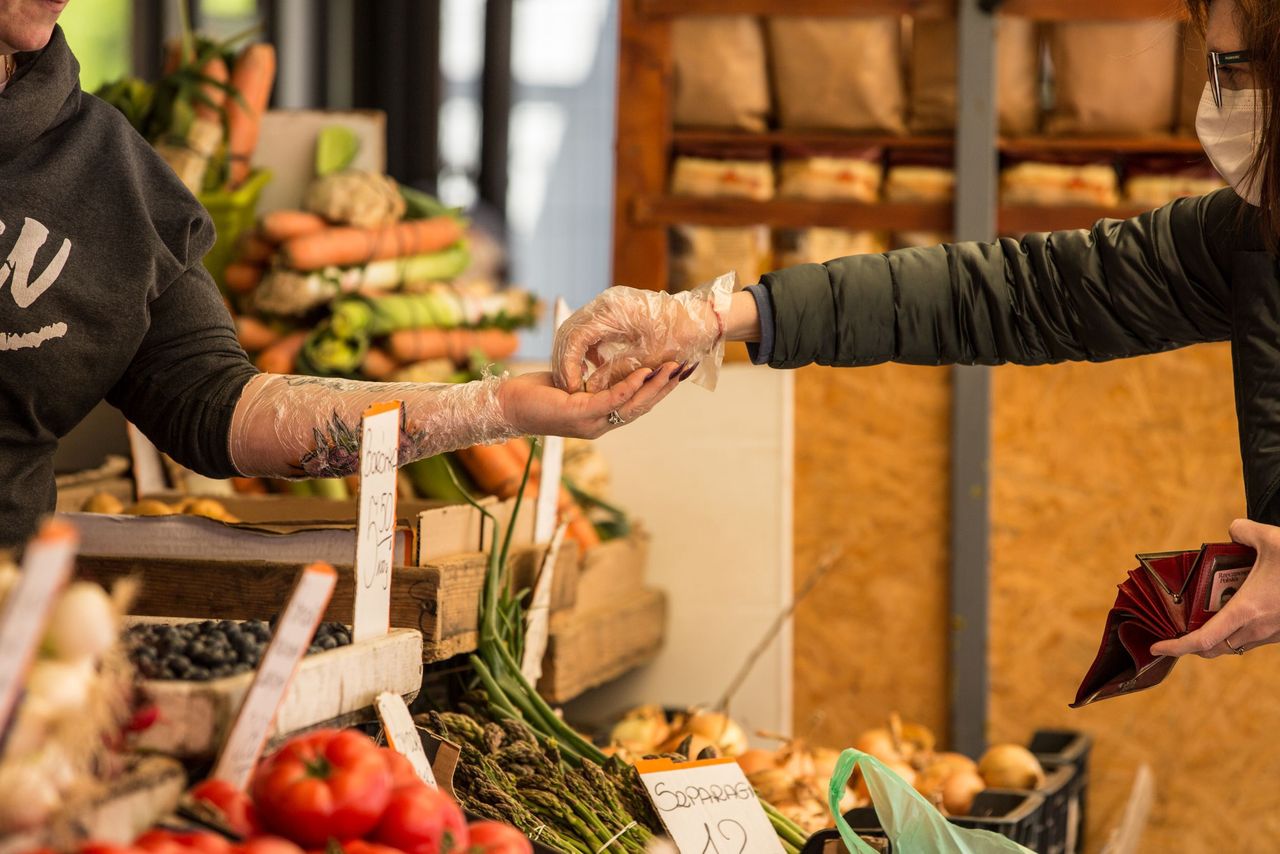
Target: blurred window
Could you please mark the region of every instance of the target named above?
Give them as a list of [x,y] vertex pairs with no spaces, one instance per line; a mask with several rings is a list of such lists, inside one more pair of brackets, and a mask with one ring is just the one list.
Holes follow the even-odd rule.
[[130,72],[131,58],[131,33],[133,9],[132,0],[85,0],[67,5],[59,20],[69,44],[80,64],[82,89],[89,92],[96,90],[101,84],[125,76]]

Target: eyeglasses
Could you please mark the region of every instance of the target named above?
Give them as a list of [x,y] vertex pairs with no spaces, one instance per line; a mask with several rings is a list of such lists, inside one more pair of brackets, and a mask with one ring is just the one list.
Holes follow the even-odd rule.
[[1249,63],[1252,59],[1251,51],[1247,50],[1225,52],[1213,51],[1208,52],[1207,63],[1208,79],[1215,106],[1220,109],[1222,105],[1222,88],[1219,77],[1219,69],[1225,66]]

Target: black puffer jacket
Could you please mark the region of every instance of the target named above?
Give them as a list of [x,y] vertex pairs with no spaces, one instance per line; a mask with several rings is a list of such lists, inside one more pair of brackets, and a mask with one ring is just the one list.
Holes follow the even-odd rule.
[[1266,251],[1256,218],[1231,190],[1224,190],[1206,196],[1184,199],[1128,220],[1103,220],[1090,229],[1039,234],[987,243],[964,243],[851,257],[779,270],[761,279],[773,303],[774,339],[769,365],[785,369],[810,364],[857,366],[892,361],[916,364],[1046,364],[1068,360],[1099,361],[1156,353],[1200,342],[1232,341],[1237,413],[1250,519],[1280,525],[1280,284],[1275,256]]

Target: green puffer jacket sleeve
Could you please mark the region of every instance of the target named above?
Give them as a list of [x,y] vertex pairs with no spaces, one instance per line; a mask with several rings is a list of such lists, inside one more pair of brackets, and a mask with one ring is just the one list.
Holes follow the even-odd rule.
[[1258,243],[1256,225],[1235,194],[1227,190],[1180,200],[1129,220],[1102,220],[1090,229],[1036,234],[988,243],[963,243],[842,258],[823,264],[808,264],[769,273],[761,281],[773,301],[774,344],[768,363],[777,369],[813,364],[859,366],[891,361],[915,364],[1047,364],[1066,360],[1097,361],[1154,353],[1195,343],[1228,339],[1231,326],[1229,266],[1232,253],[1244,243]]

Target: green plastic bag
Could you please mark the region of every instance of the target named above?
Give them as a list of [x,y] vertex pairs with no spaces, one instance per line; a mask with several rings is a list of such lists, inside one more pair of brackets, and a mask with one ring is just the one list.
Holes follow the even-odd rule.
[[829,804],[842,840],[852,854],[875,854],[874,850],[855,834],[843,817],[839,805],[855,767],[860,767],[878,817],[891,842],[894,851],[913,852],[946,852],[950,854],[1034,854],[1029,849],[993,832],[959,827],[949,822],[927,800],[895,773],[872,756],[853,749],[845,749],[837,762],[829,787]]

